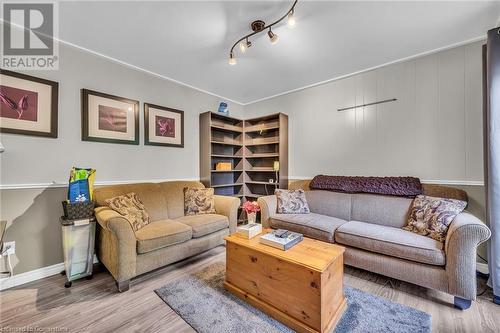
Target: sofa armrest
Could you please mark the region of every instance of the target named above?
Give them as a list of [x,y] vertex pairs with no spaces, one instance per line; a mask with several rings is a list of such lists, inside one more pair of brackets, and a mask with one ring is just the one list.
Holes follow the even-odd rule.
[[99,258],[118,282],[128,280],[136,275],[136,261],[137,257],[136,246],[136,239],[135,234],[129,222],[121,215],[108,207],[99,207],[95,209],[95,215],[101,230],[101,234],[99,238]]
[[215,203],[215,207],[217,214],[227,216],[229,220],[229,224],[230,234],[236,233],[238,214],[238,209],[240,205],[240,199],[233,197],[228,196],[214,195]]
[[272,216],[276,213],[277,201],[277,199],[275,195],[269,195],[271,196],[267,196],[259,197],[257,201],[261,209],[261,219],[262,227],[265,228],[270,228],[269,219]]
[[464,211],[455,218],[449,227],[445,242],[446,264],[446,271],[449,283],[449,293],[469,300],[475,300],[477,291],[476,284],[476,258],[478,245],[487,240],[492,235],[489,229],[483,222],[473,215],[466,211]]

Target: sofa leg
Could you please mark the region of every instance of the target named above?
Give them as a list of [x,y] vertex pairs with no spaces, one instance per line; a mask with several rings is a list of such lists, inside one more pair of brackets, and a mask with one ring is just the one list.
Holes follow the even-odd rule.
[[130,280],[126,280],[124,281],[117,281],[116,284],[119,292],[124,292],[129,290]]
[[472,301],[458,297],[454,297],[454,304],[455,308],[462,310],[465,310],[471,307]]

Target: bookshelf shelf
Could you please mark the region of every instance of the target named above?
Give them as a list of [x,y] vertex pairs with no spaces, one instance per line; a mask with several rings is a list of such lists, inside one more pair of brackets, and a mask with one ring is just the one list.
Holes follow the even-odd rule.
[[215,188],[230,187],[237,186],[241,186],[244,184],[242,183],[228,183],[230,184],[225,184],[213,185],[210,187]]
[[243,156],[233,155],[216,154],[211,154],[212,157],[219,158],[239,159],[243,158]]
[[[282,113],[268,115],[261,117],[243,120],[211,112],[200,113],[200,179],[205,186],[214,188],[216,194],[241,198],[241,203],[272,193],[275,188],[288,188],[288,116]],[[216,170],[215,165],[220,162],[231,163],[232,170]],[[274,164],[279,164],[279,172],[274,171]]]
[[211,141],[212,144],[226,145],[237,146],[243,146],[243,144],[242,143],[233,141],[233,142],[214,141]]

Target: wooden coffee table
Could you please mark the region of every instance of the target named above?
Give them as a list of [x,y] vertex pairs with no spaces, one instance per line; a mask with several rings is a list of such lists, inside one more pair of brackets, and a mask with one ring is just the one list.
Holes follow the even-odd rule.
[[[307,238],[287,251],[284,251],[259,243],[259,235],[249,240],[234,234],[226,237],[226,273],[224,286],[227,290],[286,325],[299,332],[331,332],[347,306],[343,290],[343,257],[344,247]],[[264,234],[271,230],[264,230]]]

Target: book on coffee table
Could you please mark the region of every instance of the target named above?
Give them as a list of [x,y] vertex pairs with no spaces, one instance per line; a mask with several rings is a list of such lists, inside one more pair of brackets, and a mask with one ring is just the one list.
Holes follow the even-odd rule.
[[252,223],[244,225],[238,226],[237,230],[237,234],[247,239],[253,238],[262,232],[262,226],[261,224],[253,223]]
[[274,231],[260,236],[259,242],[263,244],[277,248],[283,250],[287,250],[303,240],[303,234],[287,231],[285,235],[281,237],[278,235],[276,235],[276,231]]

